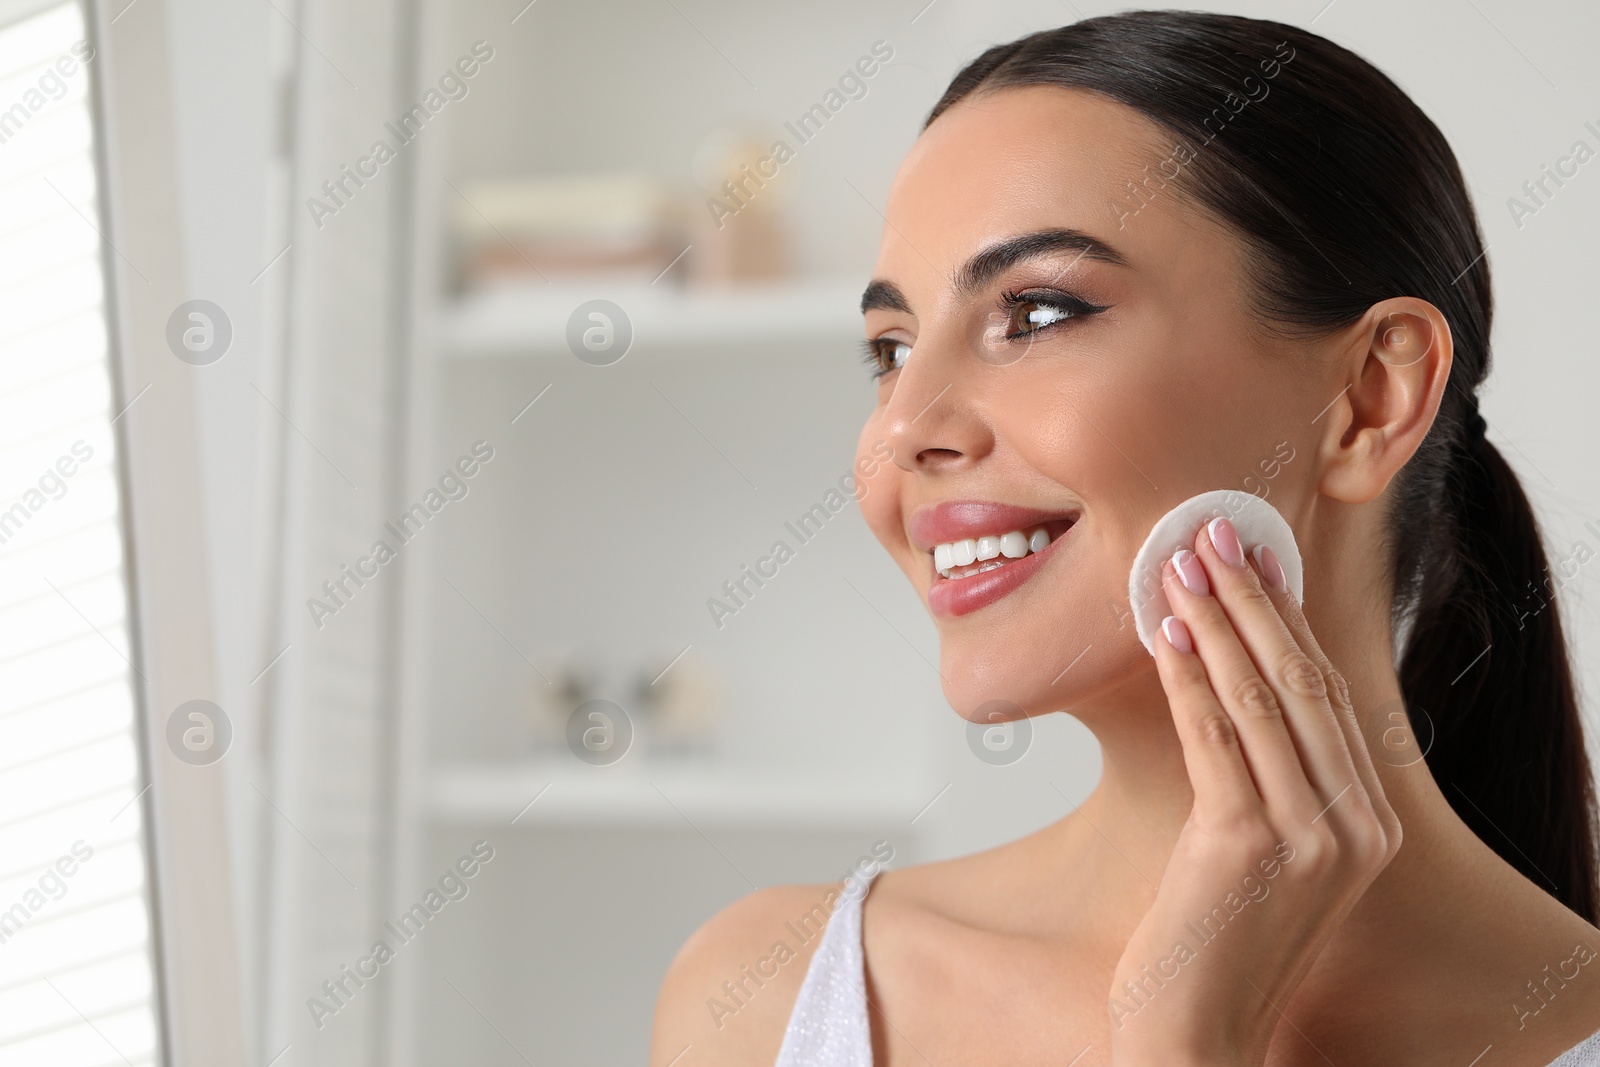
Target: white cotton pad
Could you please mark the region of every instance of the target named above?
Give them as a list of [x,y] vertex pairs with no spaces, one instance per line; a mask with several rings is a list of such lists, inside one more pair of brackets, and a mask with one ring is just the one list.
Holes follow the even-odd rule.
[[1180,548],[1193,549],[1198,531],[1215,517],[1227,517],[1235,527],[1247,556],[1257,544],[1266,544],[1278,558],[1294,598],[1303,601],[1303,573],[1301,557],[1291,527],[1275,507],[1254,493],[1237,490],[1215,490],[1191,497],[1170,510],[1154,526],[1134,559],[1129,578],[1129,597],[1139,638],[1153,657],[1155,636],[1163,619],[1173,613],[1162,586],[1161,570],[1166,560]]

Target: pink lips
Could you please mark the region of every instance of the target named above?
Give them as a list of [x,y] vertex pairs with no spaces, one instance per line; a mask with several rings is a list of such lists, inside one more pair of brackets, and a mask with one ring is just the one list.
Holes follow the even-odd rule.
[[[907,527],[914,545],[929,555],[929,568],[932,578],[929,593],[929,607],[935,616],[952,617],[968,614],[998,600],[1019,587],[1046,563],[1079,515],[1077,510],[1053,511],[992,502],[950,501],[922,508],[913,514]],[[983,536],[998,535],[1014,530],[1028,530],[1041,526],[1049,527],[1053,539],[1046,548],[999,567],[966,578],[946,579],[933,570],[931,551],[938,544]]]

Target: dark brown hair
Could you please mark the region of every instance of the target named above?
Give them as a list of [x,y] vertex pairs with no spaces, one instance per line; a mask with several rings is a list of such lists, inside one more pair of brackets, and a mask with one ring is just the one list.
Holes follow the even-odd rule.
[[1086,20],[989,48],[956,75],[926,122],[973,93],[1040,85],[1091,90],[1141,112],[1178,141],[1178,151],[1127,193],[1134,210],[1167,184],[1238,233],[1249,249],[1251,293],[1263,324],[1292,335],[1323,335],[1350,326],[1379,300],[1406,295],[1430,301],[1448,320],[1455,348],[1448,385],[1433,427],[1392,484],[1387,527],[1396,633],[1405,635],[1398,673],[1414,733],[1442,792],[1465,823],[1506,861],[1586,920],[1597,922],[1594,790],[1571,669],[1539,525],[1513,470],[1481,433],[1475,392],[1490,370],[1491,287],[1486,251],[1457,161],[1443,134],[1393,81],[1356,54],[1313,33],[1282,23],[1209,13],[1138,11]]

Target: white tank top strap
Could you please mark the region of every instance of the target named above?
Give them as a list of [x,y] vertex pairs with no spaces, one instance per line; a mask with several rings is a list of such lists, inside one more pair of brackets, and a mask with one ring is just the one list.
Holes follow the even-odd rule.
[[1600,1031],[1596,1031],[1589,1038],[1565,1052],[1547,1067],[1600,1067]]
[[872,1067],[872,1053],[866,994],[862,926],[863,902],[877,870],[840,896],[809,965],[786,1030],[775,1067]]

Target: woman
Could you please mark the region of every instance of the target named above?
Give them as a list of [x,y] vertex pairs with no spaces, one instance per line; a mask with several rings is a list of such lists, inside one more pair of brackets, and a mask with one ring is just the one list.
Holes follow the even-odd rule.
[[[946,698],[975,721],[1005,700],[1015,715],[1073,714],[1102,744],[1103,778],[1079,809],[1041,831],[974,856],[880,873],[864,894],[806,885],[754,892],[717,915],[683,946],[661,989],[652,1057],[656,1065],[787,1064],[1531,1065],[1600,1062],[1600,970],[1592,782],[1557,608],[1528,594],[1550,586],[1538,528],[1514,473],[1484,436],[1475,393],[1489,370],[1490,282],[1485,250],[1455,158],[1438,129],[1378,70],[1331,42],[1289,25],[1205,13],[1139,12],[1085,21],[990,49],[956,76],[895,176],[879,258],[863,307],[878,401],[859,442],[893,448],[861,504],[870,527],[922,596],[938,626]],[[1171,610],[1151,655],[1103,606],[1126,601],[1129,564],[1155,521],[1178,502],[1209,489],[1240,488],[1272,497],[1304,554],[1306,612],[1284,588],[1280,563],[1215,521],[1161,568]],[[803,943],[789,933],[821,900],[828,931]],[[1007,550],[975,560],[962,541],[1001,537]]]

